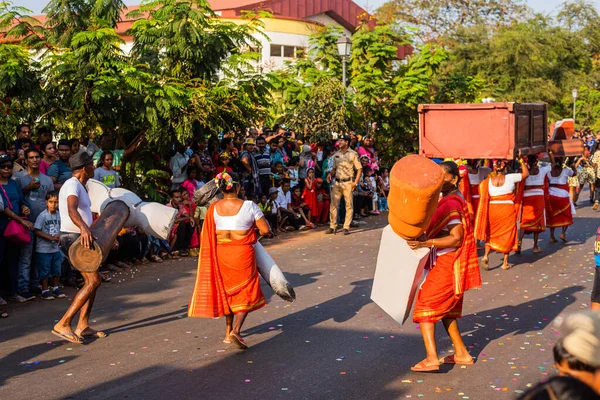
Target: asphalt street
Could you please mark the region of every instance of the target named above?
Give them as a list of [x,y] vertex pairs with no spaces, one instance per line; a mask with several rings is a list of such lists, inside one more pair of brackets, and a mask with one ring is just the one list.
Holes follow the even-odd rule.
[[[542,255],[533,255],[531,238],[526,238],[522,255],[510,257],[515,267],[508,271],[500,270],[501,258],[497,253],[491,257],[491,271],[482,271],[483,287],[466,293],[463,318],[459,322],[466,343],[477,362],[472,366],[443,367],[439,374],[412,373],[409,368],[425,357],[418,326],[410,321],[401,327],[369,299],[381,232],[387,217],[373,217],[350,235],[324,235],[323,230],[284,235],[265,245],[296,289],[297,301],[291,304],[279,299],[263,284],[269,305],[247,317],[244,335],[251,348],[243,352],[223,343],[224,319],[189,319],[185,311],[193,288],[197,260],[190,258],[140,266],[119,274],[100,288],[92,316],[92,327],[106,331],[110,336],[81,345],[58,341],[50,332],[67,307],[75,291],[67,287],[68,299],[8,305],[9,318],[0,320],[0,399],[215,399],[512,399],[529,387],[555,373],[551,348],[558,335],[552,321],[568,312],[588,308],[594,273],[593,239],[598,223],[597,215],[583,199],[573,227],[568,232],[570,243],[549,244],[547,234],[542,235]],[[452,346],[440,324],[437,334],[440,356],[452,352]]]

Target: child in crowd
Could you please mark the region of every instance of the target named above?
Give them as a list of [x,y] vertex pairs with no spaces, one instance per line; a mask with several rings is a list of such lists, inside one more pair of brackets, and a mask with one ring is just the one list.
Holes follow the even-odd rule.
[[59,248],[60,234],[60,216],[58,212],[58,194],[53,191],[46,194],[46,210],[42,211],[36,219],[34,227],[37,238],[36,245],[36,257],[38,264],[40,281],[42,288],[42,299],[47,300],[52,300],[66,297],[64,293],[59,289],[59,281],[62,271],[62,265],[63,257]]
[[378,180],[379,200],[379,207],[380,211],[388,211],[387,197],[389,193],[390,188],[389,179],[389,168],[384,168],[380,171],[380,175]]
[[319,209],[316,192],[315,171],[314,167],[307,170],[307,176],[304,181],[305,182],[302,197],[307,206],[311,213],[313,223],[314,222],[318,222],[317,220],[319,213]]
[[317,224],[324,224],[328,223],[329,218],[330,200],[330,195],[328,191],[323,188],[323,181],[320,177],[315,180],[316,187],[315,192],[316,192],[318,207],[318,215],[316,219]]
[[258,205],[261,211],[262,211],[270,225],[273,233],[276,234],[279,230],[279,224],[278,226],[279,218],[279,211],[277,205],[275,201],[277,198],[278,192],[276,188],[269,188],[269,197],[265,194],[261,194]]
[[311,228],[315,228],[315,225],[311,221],[311,212],[306,203],[302,197],[300,187],[297,186],[292,189],[292,193],[291,206],[294,212],[300,216],[303,220],[306,227]]
[[218,161],[219,165],[216,169],[216,174],[223,173],[221,172],[226,172],[230,173],[234,171],[233,170],[229,165],[231,158],[228,152],[222,152],[219,156],[219,157]]
[[114,156],[111,151],[105,151],[101,154],[98,165],[94,172],[94,179],[99,181],[110,188],[119,187],[121,184],[119,176],[117,172],[113,169]]
[[376,215],[380,214],[379,208],[378,197],[377,183],[376,178],[372,170],[369,170],[365,176],[365,180],[369,182],[370,188],[372,195],[372,209],[371,213]]
[[292,189],[299,184],[299,178],[298,173],[299,175],[298,166],[299,158],[297,157],[292,157],[289,162],[288,169],[288,174],[290,182],[290,186]]
[[188,173],[187,178],[180,186],[189,194],[189,199],[193,198],[194,192],[202,187],[205,183],[196,179],[198,170],[195,166],[190,166],[187,170]]
[[[197,206],[191,200],[193,193],[192,193],[191,197],[187,190],[182,189],[182,201],[181,203],[185,210],[185,213],[190,216],[190,221],[193,231],[191,239],[189,246],[190,250],[189,255],[193,257],[198,256],[200,244],[199,239],[198,220],[196,218],[196,210]],[[189,169],[188,172],[189,175]]]

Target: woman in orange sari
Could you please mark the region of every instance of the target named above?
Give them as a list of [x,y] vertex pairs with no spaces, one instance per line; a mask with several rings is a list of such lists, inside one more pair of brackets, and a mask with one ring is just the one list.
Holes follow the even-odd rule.
[[542,251],[539,247],[538,242],[540,233],[546,231],[546,219],[550,209],[549,189],[547,176],[551,169],[549,166],[540,168],[538,164],[538,157],[533,155],[528,157],[528,167],[530,174],[525,180],[522,205],[522,210],[519,241],[518,246],[517,253],[520,253],[522,245],[522,239],[526,233],[533,233],[534,237],[534,242],[533,253],[539,253]]
[[519,163],[523,172],[506,174],[506,160],[495,160],[493,164],[495,170],[480,185],[480,202],[475,222],[475,238],[485,242],[485,254],[482,260],[485,270],[489,270],[489,252],[493,250],[504,254],[502,269],[507,270],[511,268],[508,262],[509,252],[518,250],[518,234],[517,229],[518,211],[520,207],[522,186],[518,184],[529,176],[528,168],[524,161],[519,156]]
[[566,232],[569,226],[573,224],[573,217],[576,213],[574,205],[569,193],[568,179],[574,175],[573,170],[563,166],[563,160],[559,159],[555,160],[551,150],[549,154],[553,167],[548,175],[549,185],[549,195],[551,210],[548,217],[547,225],[550,230],[550,243],[556,243],[555,232],[555,228],[561,228],[562,232],[560,238],[563,242],[567,243]]
[[234,343],[239,349],[246,349],[247,345],[241,336],[241,328],[248,313],[263,307],[266,303],[261,289],[253,245],[257,242],[256,227],[262,235],[272,235],[270,228],[258,206],[251,201],[243,201],[238,198],[240,184],[236,174],[223,172],[217,175],[215,181],[224,194],[224,198],[212,204],[207,211],[202,231],[201,245],[196,283],[188,311],[188,317],[216,318],[226,315],[226,330],[224,343]]
[[[444,171],[444,179],[441,199],[427,231],[428,239],[407,242],[412,249],[427,247],[433,249],[425,280],[418,292],[412,320],[419,323],[425,346],[427,357],[410,369],[419,372],[439,371],[440,363],[453,364],[473,364],[473,359],[468,352],[462,339],[456,319],[461,317],[464,291],[481,286],[481,279],[471,223],[467,206],[458,188],[459,170],[454,162],[449,161],[440,164]],[[439,360],[435,341],[435,323],[441,320],[454,346],[455,354]]]

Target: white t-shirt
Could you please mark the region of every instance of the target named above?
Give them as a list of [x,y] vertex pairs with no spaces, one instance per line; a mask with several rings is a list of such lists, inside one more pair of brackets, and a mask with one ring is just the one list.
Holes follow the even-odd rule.
[[264,215],[258,206],[252,201],[245,201],[236,215],[230,216],[222,216],[218,214],[216,206],[214,210],[214,215],[216,230],[246,230],[251,228],[257,220],[264,217]]
[[505,181],[503,185],[499,187],[493,185],[491,178],[489,181],[489,195],[492,197],[504,195],[509,194],[514,192],[515,188],[515,184],[521,182],[523,176],[519,173],[514,173],[510,174],[505,174]]
[[59,210],[61,222],[61,232],[72,233],[80,233],[80,230],[72,221],[68,214],[68,205],[67,200],[69,196],[76,196],[78,199],[78,211],[84,221],[88,227],[92,225],[93,219],[91,209],[91,202],[87,191],[83,185],[79,181],[79,180],[73,177],[67,180],[60,189],[59,196]]
[[291,203],[291,190],[284,194],[282,189],[278,187],[278,196],[276,200],[277,206],[281,209],[286,209],[288,208],[288,204]]
[[523,193],[524,197],[544,195],[544,190],[539,188],[531,189],[527,189],[527,186],[540,186],[544,185],[544,181],[546,177],[551,170],[551,166],[546,166],[544,167],[539,167],[539,172],[535,175],[530,175],[525,181],[525,189]]

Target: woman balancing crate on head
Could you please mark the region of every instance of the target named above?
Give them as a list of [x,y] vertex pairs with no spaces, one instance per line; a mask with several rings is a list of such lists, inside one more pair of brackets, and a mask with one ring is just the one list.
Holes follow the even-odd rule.
[[[221,173],[214,179],[224,195],[223,199],[212,204],[207,211],[202,231],[200,255],[196,283],[188,311],[188,316],[210,318],[226,316],[226,330],[224,343],[234,343],[239,349],[246,349],[247,345],[241,336],[241,328],[248,313],[263,307],[266,303],[261,289],[253,245],[257,242],[256,227],[261,235],[271,236],[270,228],[263,214],[255,203],[238,199],[240,184],[236,174]],[[234,315],[238,317],[234,322]]]
[[520,202],[520,195],[517,184],[530,176],[526,163],[521,159],[519,152],[519,163],[523,172],[507,174],[506,160],[496,160],[493,164],[493,172],[480,185],[480,202],[475,222],[475,238],[485,242],[485,254],[483,258],[484,269],[489,270],[489,252],[493,250],[504,254],[502,269],[506,270],[511,268],[508,262],[509,252],[517,250],[518,244],[517,221],[518,217],[517,212]]
[[546,231],[546,222],[547,216],[550,212],[550,205],[548,181],[547,176],[552,167],[539,167],[538,156],[528,156],[528,163],[529,175],[525,180],[522,204],[522,211],[520,227],[520,232],[517,253],[521,253],[522,239],[526,233],[533,233],[534,237],[534,242],[533,253],[538,253],[542,251],[538,246],[539,233]]
[[[422,247],[431,247],[434,260],[418,293],[413,315],[413,322],[419,323],[426,349],[427,357],[410,369],[419,372],[438,371],[440,363],[453,364],[473,364],[473,359],[468,352],[462,339],[456,319],[461,317],[464,291],[481,286],[481,279],[471,223],[466,203],[458,189],[459,169],[453,161],[441,163],[444,174],[442,190],[437,209],[429,225],[426,240],[406,242],[413,250]],[[454,346],[455,354],[438,360],[435,339],[435,323],[441,320]]]
[[563,242],[567,242],[566,233],[569,226],[573,224],[573,216],[576,212],[569,194],[568,180],[574,173],[571,169],[564,167],[562,159],[555,159],[553,154],[550,150],[548,153],[550,157],[552,165],[552,169],[548,175],[549,185],[549,197],[551,210],[548,216],[547,225],[550,230],[550,243],[557,243],[554,233],[556,228],[562,228],[562,232],[560,238]]

